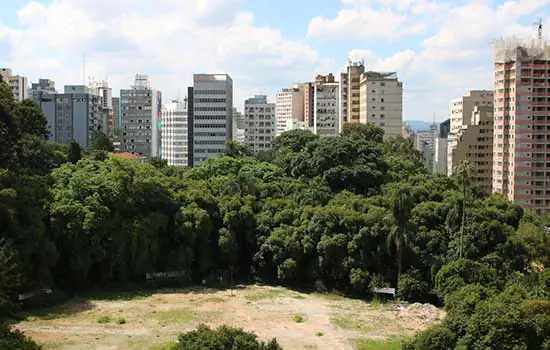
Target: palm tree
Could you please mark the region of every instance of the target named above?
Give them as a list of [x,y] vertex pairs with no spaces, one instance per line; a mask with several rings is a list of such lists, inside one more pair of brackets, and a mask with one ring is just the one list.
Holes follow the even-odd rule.
[[470,188],[473,172],[474,174],[475,169],[474,165],[468,161],[460,161],[458,165],[455,168],[454,172],[461,188],[463,196],[462,205],[462,216],[460,232],[459,257],[461,258],[463,257],[464,243],[464,227],[466,216],[466,201],[468,189]]
[[388,237],[388,247],[395,246],[398,270],[398,280],[402,272],[403,264],[402,260],[403,250],[409,243],[409,238],[410,232],[409,228],[410,224],[410,217],[413,204],[412,201],[412,195],[408,186],[398,188],[395,192],[394,191],[391,206],[392,212],[395,224]]

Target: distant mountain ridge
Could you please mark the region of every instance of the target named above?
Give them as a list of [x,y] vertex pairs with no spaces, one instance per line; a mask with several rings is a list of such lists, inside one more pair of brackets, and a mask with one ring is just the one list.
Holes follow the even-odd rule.
[[405,122],[414,132],[430,130],[432,123],[433,122],[429,122],[417,120],[406,120]]

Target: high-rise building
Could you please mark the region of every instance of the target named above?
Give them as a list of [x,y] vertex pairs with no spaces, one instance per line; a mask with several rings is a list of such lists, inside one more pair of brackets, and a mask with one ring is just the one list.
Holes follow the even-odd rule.
[[17,75],[13,75],[11,68],[0,68],[0,76],[3,82],[7,83],[11,88],[13,96],[16,101],[21,101],[29,98],[29,89],[28,78],[23,76]]
[[120,98],[118,97],[112,97],[113,115],[113,145],[115,152],[120,152],[120,148],[121,142],[120,144],[121,135],[120,131],[121,125],[120,102]]
[[113,110],[112,97],[112,90],[109,86],[107,81],[103,81],[99,82],[92,82],[88,85],[91,93],[97,95],[100,99],[102,112],[103,114],[105,129],[104,129],[107,136],[112,140],[114,139],[114,135],[115,123]]
[[435,147],[438,131],[438,124],[433,124],[429,130],[419,131],[415,132],[413,140],[414,146],[422,155],[424,165],[427,170],[431,172],[434,168],[435,156]]
[[194,98],[194,102],[192,119],[193,147],[192,154],[193,166],[200,166],[204,161],[213,156],[223,155],[225,148],[225,144],[233,139],[233,82],[230,76],[226,74],[195,74],[193,90]]
[[403,86],[402,82],[398,80],[397,73],[382,73],[369,71],[361,74],[360,87],[360,122],[364,124],[368,123],[372,123],[382,128],[385,132],[384,139],[396,136],[402,135],[403,121]]
[[245,120],[244,115],[235,108],[233,108],[233,141],[235,141],[241,143],[245,143],[245,132],[246,124],[247,124]]
[[495,63],[495,80],[493,182],[493,192],[498,192],[536,214],[550,214],[550,208],[550,50],[550,45],[541,38],[530,42],[523,42],[517,39],[499,39],[494,45]]
[[361,75],[365,72],[364,61],[349,61],[346,72],[341,73],[341,109],[342,119],[344,123],[360,123],[360,87]]
[[489,90],[471,90],[467,96],[463,96],[452,100],[451,105],[451,118],[450,132],[448,140],[447,172],[448,176],[452,175],[454,166],[459,163],[453,160],[453,153],[464,129],[471,123],[471,117],[475,106],[493,106],[493,91]]
[[32,85],[29,94],[29,98],[35,102],[39,103],[43,94],[56,94],[55,83],[53,80],[47,79],[39,79],[38,83],[32,83]]
[[162,101],[162,97],[161,92],[152,88],[149,82],[148,75],[136,74],[133,86],[129,89],[121,89],[120,94],[121,132],[120,140],[121,144],[121,151],[145,157],[156,156],[160,156],[160,117]]
[[188,166],[188,158],[189,154],[188,147],[188,126],[187,103],[187,99],[183,101],[172,101],[167,104],[162,109],[161,115],[162,119],[161,140],[161,158],[167,160],[168,165],[181,167]]
[[450,119],[447,119],[439,124],[439,131],[437,137],[435,141],[434,152],[434,173],[447,174],[447,155],[448,136],[450,132]]
[[267,96],[263,95],[257,95],[244,101],[245,111],[244,115],[245,121],[245,143],[250,146],[254,153],[271,150],[275,135],[275,103],[267,103]]
[[304,115],[305,91],[309,92],[308,88],[306,85],[303,90],[298,87],[286,88],[279,91],[276,96],[276,136],[280,136],[284,132],[292,130],[296,125],[303,125],[303,123],[298,123],[304,121]]
[[86,86],[64,86],[64,93],[54,93],[46,92],[35,95],[35,102],[40,106],[45,117],[48,123],[48,128],[50,132],[50,140],[60,143],[68,143],[74,139],[81,147],[86,148],[91,146],[92,134],[96,131],[103,131],[103,115],[101,109],[101,102],[98,96],[91,94]]
[[340,83],[336,82],[333,75],[330,74],[325,76],[319,75],[316,77],[314,94],[314,104],[315,108],[314,113],[313,132],[320,136],[337,136],[341,131],[342,126],[340,98],[341,98]]
[[292,123],[295,126],[304,124],[303,125],[304,128],[313,128],[314,112],[315,108],[314,107],[314,83],[310,82],[302,83],[298,85],[299,88],[303,94],[304,101],[303,104],[304,111],[303,114],[303,119],[294,119]]
[[479,105],[474,107],[470,120],[466,126],[462,130],[455,149],[453,150],[452,159],[452,166],[456,167],[460,161],[469,161],[474,167],[474,172],[472,175],[472,182],[482,186],[486,194],[491,194],[492,190],[492,170],[493,148],[493,107],[488,105]]

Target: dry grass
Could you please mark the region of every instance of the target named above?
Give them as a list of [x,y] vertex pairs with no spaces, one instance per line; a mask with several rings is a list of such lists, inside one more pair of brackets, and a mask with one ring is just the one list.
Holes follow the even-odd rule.
[[[201,322],[216,327],[222,324],[243,328],[256,333],[263,341],[275,337],[284,349],[378,349],[371,344],[386,344],[387,349],[394,349],[397,337],[408,337],[434,322],[422,317],[413,318],[402,314],[394,308],[383,305],[375,307],[368,303],[329,294],[302,294],[287,289],[262,286],[251,286],[231,292],[201,289],[192,289],[176,291],[161,291],[144,296],[119,298],[113,297],[97,300],[76,300],[56,308],[42,311],[15,325],[48,349],[77,350],[92,350],[168,349],[180,333],[193,329]],[[97,323],[99,318],[110,319],[109,323]]]

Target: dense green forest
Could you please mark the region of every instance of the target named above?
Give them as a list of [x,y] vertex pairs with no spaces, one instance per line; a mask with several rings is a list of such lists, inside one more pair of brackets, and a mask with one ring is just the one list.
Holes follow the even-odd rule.
[[[38,106],[29,101],[15,102],[8,87],[0,83],[0,317],[16,307],[17,295],[47,288],[72,291],[129,283],[144,284],[147,273],[177,271],[182,275],[178,283],[220,285],[236,281],[280,284],[291,287],[333,290],[364,298],[372,297],[372,287],[396,286],[399,299],[410,301],[442,301],[449,314],[443,323],[414,338],[406,349],[550,349],[550,237],[542,227],[550,225],[550,217],[534,217],[500,195],[485,197],[482,190],[470,182],[475,171],[469,163],[460,163],[454,178],[427,173],[410,141],[399,137],[383,142],[383,131],[372,125],[346,125],[340,137],[320,138],[308,131],[294,130],[276,138],[273,151],[253,157],[246,146],[229,142],[225,156],[210,159],[196,169],[176,169],[157,159],[143,163],[114,157],[104,136],[96,136],[91,150],[82,151],[76,143],[61,145],[47,141],[46,122]],[[0,343],[27,340],[2,326]]]

